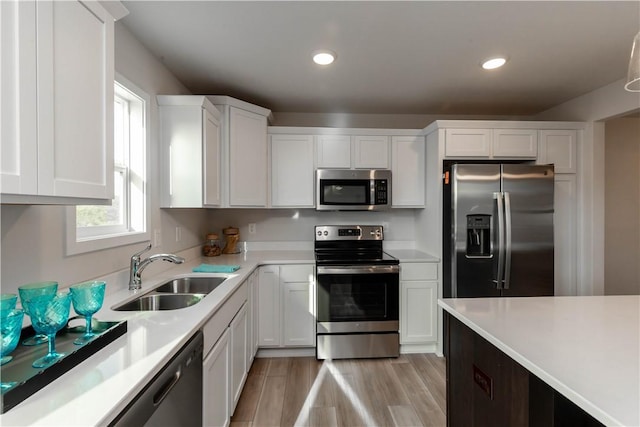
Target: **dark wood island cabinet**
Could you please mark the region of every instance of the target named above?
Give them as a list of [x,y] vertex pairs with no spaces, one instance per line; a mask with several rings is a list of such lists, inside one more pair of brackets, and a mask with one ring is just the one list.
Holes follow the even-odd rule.
[[447,426],[452,427],[490,426],[545,427],[555,426],[588,427],[603,425],[496,347],[450,314],[445,313],[445,341],[447,380]]

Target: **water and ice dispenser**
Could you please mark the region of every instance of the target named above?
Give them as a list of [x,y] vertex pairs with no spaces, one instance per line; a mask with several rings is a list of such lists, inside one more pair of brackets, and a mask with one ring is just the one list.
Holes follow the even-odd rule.
[[485,214],[474,214],[472,215],[467,215],[467,233],[466,256],[471,258],[476,257],[491,257],[491,215]]

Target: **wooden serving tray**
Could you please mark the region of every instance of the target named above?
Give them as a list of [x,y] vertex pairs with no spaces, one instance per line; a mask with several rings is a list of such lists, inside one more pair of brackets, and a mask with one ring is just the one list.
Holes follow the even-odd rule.
[[[16,381],[17,385],[12,388],[2,392],[0,396],[0,413],[6,412],[44,387],[127,332],[127,321],[113,322],[104,322],[93,320],[92,327],[97,336],[87,344],[81,345],[74,345],[73,341],[84,334],[85,330],[84,326],[71,327],[72,321],[78,318],[71,318],[67,326],[56,334],[56,351],[67,354],[60,360],[48,368],[35,368],[31,365],[36,359],[45,355],[48,351],[48,344],[42,344],[35,346],[24,346],[20,344],[11,354],[14,359],[4,365],[0,366],[0,377],[3,382]],[[20,342],[36,334],[30,326],[22,330]],[[84,325],[84,318],[81,323]]]

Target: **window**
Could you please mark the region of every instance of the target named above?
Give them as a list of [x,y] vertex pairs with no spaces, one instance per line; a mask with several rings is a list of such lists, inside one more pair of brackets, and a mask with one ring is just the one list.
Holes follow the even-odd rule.
[[149,240],[147,225],[146,158],[148,136],[146,127],[148,112],[149,97],[137,87],[119,75],[114,83],[114,198],[111,205],[86,205],[67,208],[67,254],[75,254],[124,245]]

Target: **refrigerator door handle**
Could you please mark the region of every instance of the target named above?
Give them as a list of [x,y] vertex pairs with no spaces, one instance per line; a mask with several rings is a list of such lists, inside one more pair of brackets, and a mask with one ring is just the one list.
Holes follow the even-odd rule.
[[499,192],[495,192],[493,195],[496,201],[497,213],[498,247],[498,255],[496,279],[494,281],[497,289],[502,289],[504,266],[504,244],[505,240],[504,225],[504,216],[503,193]]
[[511,258],[512,250],[512,237],[511,214],[511,209],[510,196],[509,192],[504,192],[504,208],[505,216],[504,214],[505,242],[505,256],[504,279],[504,284],[503,289],[509,289],[510,281]]

